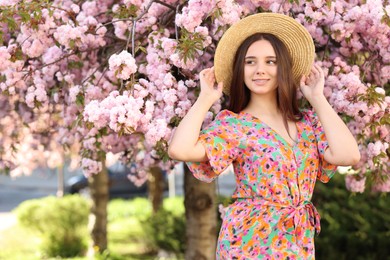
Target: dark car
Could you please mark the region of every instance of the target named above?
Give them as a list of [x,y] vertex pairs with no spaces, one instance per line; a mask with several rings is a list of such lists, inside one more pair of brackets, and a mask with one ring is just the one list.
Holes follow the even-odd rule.
[[[109,186],[109,194],[110,198],[117,198],[115,197],[128,198],[138,196],[147,196],[148,190],[146,181],[143,185],[137,187],[133,182],[129,180],[128,175],[130,173],[130,169],[120,164],[117,164],[112,167],[108,168]],[[65,189],[67,193],[73,194],[77,193],[89,196],[88,179],[82,174],[69,178],[66,182]],[[164,186],[167,187],[167,185]]]

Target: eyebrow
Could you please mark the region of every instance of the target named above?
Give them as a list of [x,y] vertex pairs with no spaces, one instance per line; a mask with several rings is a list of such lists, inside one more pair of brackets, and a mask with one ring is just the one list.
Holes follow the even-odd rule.
[[[254,59],[258,57],[252,56],[246,56],[245,59]],[[271,58],[276,59],[276,57],[274,56],[267,56],[264,58]]]

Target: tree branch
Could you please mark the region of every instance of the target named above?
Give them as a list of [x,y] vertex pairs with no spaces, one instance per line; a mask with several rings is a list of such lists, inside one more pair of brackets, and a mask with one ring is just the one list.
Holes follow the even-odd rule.
[[177,9],[171,5],[170,5],[158,0],[155,0],[155,3],[157,3],[167,7],[174,11]]

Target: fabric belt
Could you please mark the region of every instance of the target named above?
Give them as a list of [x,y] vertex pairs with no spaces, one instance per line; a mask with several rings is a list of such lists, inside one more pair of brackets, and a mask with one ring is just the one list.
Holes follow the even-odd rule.
[[[272,207],[279,207],[285,209],[285,213],[282,213],[281,218],[281,222],[282,220],[285,224],[288,220],[293,219],[294,227],[294,233],[296,233],[296,227],[301,226],[306,226],[310,225],[314,228],[317,234],[319,234],[321,229],[320,226],[320,216],[317,210],[311,201],[306,200],[301,202],[296,205],[291,205],[278,203],[265,200],[261,198],[238,198],[237,201],[242,202],[252,203],[257,206]],[[308,213],[308,217],[305,222],[304,213],[306,212]],[[283,224],[284,232],[288,233],[284,225]]]

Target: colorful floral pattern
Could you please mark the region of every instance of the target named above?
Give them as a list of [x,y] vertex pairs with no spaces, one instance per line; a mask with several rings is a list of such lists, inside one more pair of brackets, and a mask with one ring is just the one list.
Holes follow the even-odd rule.
[[292,146],[276,132],[257,118],[248,113],[242,112],[238,114],[225,110],[219,113],[214,121],[201,133],[199,141],[204,144],[209,161],[201,163],[187,163],[194,176],[202,181],[211,182],[232,163],[236,180],[236,189],[232,197],[236,199],[227,209],[219,235],[217,250],[217,259],[314,259],[314,233],[320,231],[320,218],[317,211],[311,202],[312,193],[317,179],[323,182],[328,182],[335,172],[336,166],[327,163],[324,159],[324,152],[328,146],[322,127],[315,113],[310,110],[302,110],[303,118],[296,124],[298,132],[296,143]]

